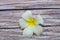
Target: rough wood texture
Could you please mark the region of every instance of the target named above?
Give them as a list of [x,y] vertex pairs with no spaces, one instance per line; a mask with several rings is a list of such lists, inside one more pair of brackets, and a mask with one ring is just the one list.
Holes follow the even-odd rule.
[[[40,36],[34,36],[31,38],[24,38],[22,35],[22,30],[17,28],[18,29],[0,29],[0,39],[3,40],[55,40],[60,39],[59,37],[60,35],[59,31],[60,33],[60,26],[59,28],[60,22],[60,15],[59,17],[60,11],[59,12],[60,9],[51,9],[47,10],[29,10],[32,11],[33,15],[37,16],[35,15],[41,15],[43,18],[45,23],[43,24],[46,25],[50,25],[52,26],[44,27],[43,26],[44,31],[43,32]],[[21,15],[27,10],[17,10],[13,11],[0,11],[0,28],[14,28],[19,27],[18,22],[18,21],[21,17]]]
[[37,8],[60,8],[60,1],[58,0],[1,0],[0,3],[0,9],[24,9]]
[[[8,28],[8,29],[0,29],[0,40],[60,40],[60,9],[59,8],[60,8],[60,0],[0,0],[0,28]],[[43,18],[44,19],[44,25],[47,25],[47,27],[43,27],[43,33],[40,36],[36,36],[34,35],[32,36],[32,38],[26,38],[22,36],[22,30],[21,29],[18,29],[19,26],[18,21],[21,18],[21,16],[26,10],[13,10],[13,9],[34,9],[34,10],[29,10],[32,11],[33,14],[34,15],[36,16],[36,15],[41,15]],[[6,10],[6,9],[12,9],[12,10]],[[43,11],[42,8],[45,8]],[[36,9],[34,9],[35,7]],[[46,8],[48,8],[47,10]],[[40,8],[41,8],[41,11]],[[1,11],[1,10],[3,10]],[[11,28],[9,29],[9,28]],[[50,8],[51,8],[51,9]],[[58,8],[58,9],[57,8]],[[37,10],[36,9],[37,9]],[[39,9],[39,10],[38,9]],[[5,11],[6,10],[6,11]],[[49,25],[49,26],[48,26]]]

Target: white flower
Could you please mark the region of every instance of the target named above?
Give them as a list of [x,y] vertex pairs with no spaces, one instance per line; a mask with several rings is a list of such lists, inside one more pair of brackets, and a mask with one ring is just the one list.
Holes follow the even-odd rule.
[[22,16],[22,17],[19,21],[20,26],[23,30],[24,28],[23,32],[23,36],[27,37],[31,37],[33,34],[34,32],[36,35],[40,35],[42,32],[42,27],[38,24],[43,24],[43,20],[41,16],[39,15],[38,14],[35,18],[32,14],[31,11],[26,11]]

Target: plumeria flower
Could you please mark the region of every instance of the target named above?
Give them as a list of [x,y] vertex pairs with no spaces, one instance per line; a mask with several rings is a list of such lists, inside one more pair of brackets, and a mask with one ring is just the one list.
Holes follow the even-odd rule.
[[27,37],[31,37],[33,34],[34,32],[36,35],[40,35],[41,34],[43,30],[41,26],[38,24],[43,24],[44,23],[42,17],[39,15],[38,14],[35,18],[34,15],[33,16],[31,11],[26,11],[22,16],[22,17],[23,18],[19,19],[19,23],[21,28],[24,29],[23,32],[23,36]]

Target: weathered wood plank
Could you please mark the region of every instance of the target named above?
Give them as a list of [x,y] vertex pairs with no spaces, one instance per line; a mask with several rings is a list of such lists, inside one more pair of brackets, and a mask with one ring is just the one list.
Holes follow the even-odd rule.
[[46,1],[42,0],[1,0],[0,3],[0,9],[22,9],[35,8],[60,8],[60,1],[58,0],[44,0]]
[[[58,26],[54,27],[45,27],[42,34],[39,36],[34,36],[33,34],[32,38],[26,38],[22,36],[22,30],[20,29],[0,29],[0,38],[3,38],[7,40],[9,39],[10,40],[10,39],[13,40],[16,38],[17,40],[22,39],[22,40],[27,39],[31,40],[30,39],[32,40],[33,38],[34,40],[37,39],[35,40],[40,39],[42,40],[45,39],[43,40],[48,39],[46,40],[51,39],[58,39],[60,35],[60,33],[55,31],[57,29],[59,32],[60,28],[59,30],[60,27]],[[24,38],[25,39],[23,39],[23,38]]]
[[[15,27],[19,27],[19,26],[18,22],[21,17],[21,16],[25,11],[26,10],[21,11],[23,10],[17,10],[13,11],[0,11],[0,28],[3,27],[9,27],[7,28]],[[60,9],[54,9],[56,10],[50,9],[48,10],[31,10],[33,14],[33,15],[37,16],[35,15],[41,15],[43,18],[45,23],[43,24],[48,25],[60,25],[60,10],[59,12]]]

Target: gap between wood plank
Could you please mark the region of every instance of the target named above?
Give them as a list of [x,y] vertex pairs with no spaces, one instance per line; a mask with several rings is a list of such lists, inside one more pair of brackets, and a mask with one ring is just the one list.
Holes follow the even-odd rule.
[[[60,26],[60,25],[43,25],[39,24],[43,27],[49,27],[56,26]],[[1,29],[20,29],[20,27],[18,27],[8,28],[4,27],[6,28],[0,28]]]
[[48,9],[46,10],[51,9],[60,9],[60,8],[25,8],[23,9],[0,9],[0,11],[7,11],[18,10],[45,10]]

